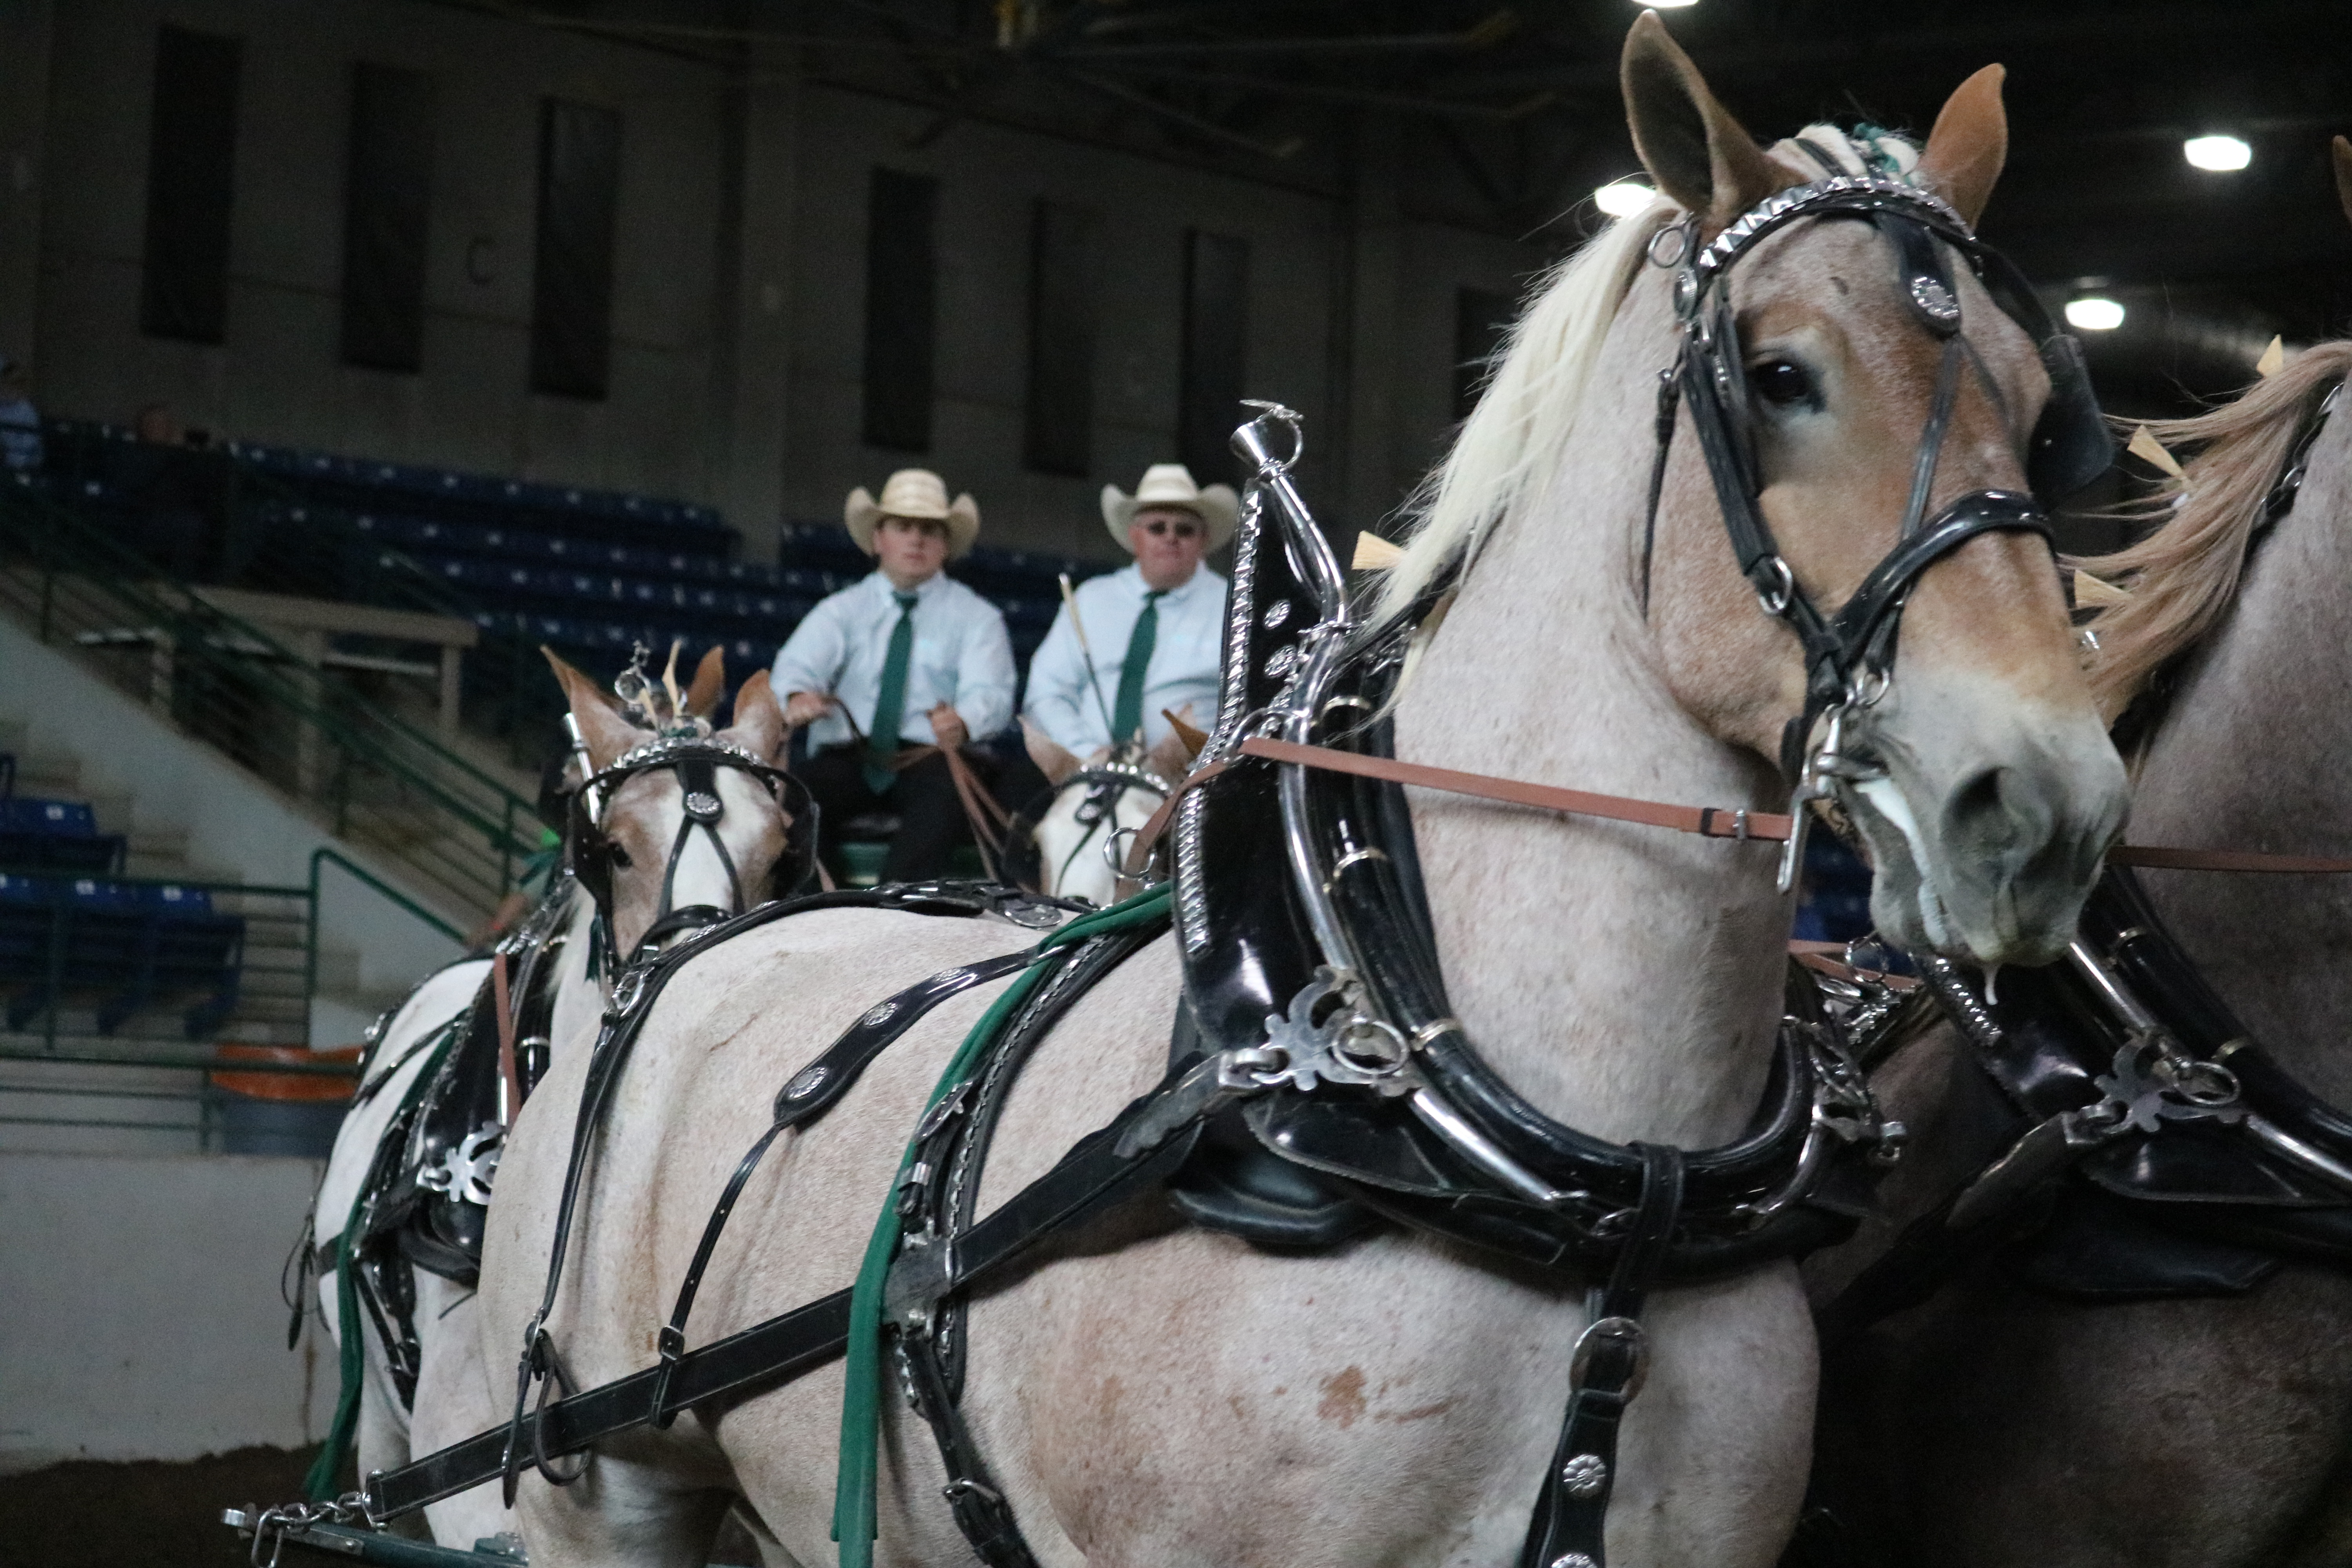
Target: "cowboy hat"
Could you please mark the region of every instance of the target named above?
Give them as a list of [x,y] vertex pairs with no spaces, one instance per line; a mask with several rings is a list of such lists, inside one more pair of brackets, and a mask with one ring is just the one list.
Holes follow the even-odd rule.
[[1132,552],[1128,531],[1138,510],[1162,508],[1189,510],[1201,519],[1207,529],[1207,550],[1221,548],[1235,531],[1239,502],[1234,489],[1224,484],[1197,486],[1185,465],[1170,463],[1150,466],[1132,497],[1108,484],[1101,493],[1101,511],[1112,537]]
[[976,502],[969,493],[959,494],[950,504],[943,479],[932,471],[909,468],[892,473],[885,483],[878,502],[862,485],[850,493],[845,506],[845,525],[856,543],[866,554],[874,555],[873,531],[884,517],[940,521],[947,527],[950,557],[960,557],[973,545],[981,525]]

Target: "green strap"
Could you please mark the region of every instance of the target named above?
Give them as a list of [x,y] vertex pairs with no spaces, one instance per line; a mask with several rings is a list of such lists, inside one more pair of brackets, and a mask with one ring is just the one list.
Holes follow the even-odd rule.
[[[305,1478],[305,1491],[311,1501],[329,1501],[341,1495],[339,1481],[352,1459],[364,1379],[362,1331],[353,1269],[367,1195],[367,1183],[362,1182],[335,1247],[340,1388],[335,1413],[320,1453]],[[433,1081],[443,1058],[455,1043],[462,1023],[472,1016],[471,1008],[442,1026],[443,1037],[414,1078],[387,1129],[400,1126],[408,1110]]]
[[352,1458],[364,1378],[364,1360],[356,1289],[351,1262],[363,1204],[356,1199],[343,1234],[336,1239],[335,1260],[338,1321],[340,1327],[339,1357],[340,1389],[336,1410],[326,1438],[304,1481],[306,1495],[312,1501],[329,1501],[341,1494],[341,1479]]
[[1152,591],[1146,594],[1145,604],[1133,627],[1123,662],[1113,710],[1111,743],[1116,746],[1136,737],[1142,727],[1142,702],[1148,668],[1156,645],[1157,605],[1166,591]]
[[868,755],[863,770],[866,784],[877,795],[887,793],[897,776],[889,764],[899,748],[904,715],[905,693],[914,637],[912,616],[919,598],[913,593],[893,593],[901,612],[890,637],[877,704],[867,732]]
[[[883,1287],[901,1237],[895,1177],[854,1286],[846,1350],[846,1370],[833,1535],[839,1545],[839,1568],[871,1568],[877,1513],[879,1413],[885,1391],[881,1358]],[[977,1068],[993,1041],[1052,971],[1043,960],[1073,942],[1168,918],[1171,889],[1165,882],[1118,904],[1072,921],[1044,939],[1034,951],[1035,957],[977,1021],[940,1078],[925,1108],[933,1107]],[[910,1140],[898,1171],[902,1177],[917,1151]]]

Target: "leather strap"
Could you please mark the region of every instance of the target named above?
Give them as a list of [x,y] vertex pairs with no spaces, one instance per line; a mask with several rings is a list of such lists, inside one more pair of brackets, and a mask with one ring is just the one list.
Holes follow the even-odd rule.
[[[1044,1237],[1170,1178],[1190,1155],[1197,1136],[1197,1121],[1149,1147],[1120,1153],[1120,1135],[1176,1081],[1171,1078],[1126,1108],[1109,1125],[1085,1139],[1047,1173],[962,1235],[927,1288],[939,1296],[987,1284]],[[846,1344],[851,1291],[845,1289],[687,1353],[668,1373],[669,1402],[681,1408],[750,1396],[788,1382],[841,1355]],[[664,1369],[657,1365],[539,1407],[524,1416],[520,1436],[535,1455],[558,1459],[651,1421]],[[502,1476],[509,1428],[502,1425],[399,1468],[369,1476],[364,1490],[370,1518],[382,1523]]]
[[1640,1199],[1627,1220],[1626,1237],[1607,1286],[1599,1292],[1592,1321],[1577,1343],[1571,1373],[1572,1389],[1559,1442],[1545,1477],[1519,1561],[1521,1568],[1603,1568],[1605,1513],[1614,1484],[1618,1436],[1624,1411],[1640,1391],[1648,1358],[1646,1339],[1637,1319],[1672,1244],[1684,1196],[1681,1151],[1668,1145],[1636,1143],[1643,1170]]
[[1789,837],[1791,819],[1788,815],[1751,810],[1685,806],[1533,784],[1320,747],[1265,739],[1250,739],[1239,748],[1244,755],[1277,763],[1297,764],[1548,810],[1640,823],[1716,838],[1781,841]]
[[2352,858],[2294,856],[2223,850],[2130,846],[2118,846],[2107,851],[2106,862],[2111,865],[2175,869],[2253,873],[2296,874],[2352,874]]
[[663,1375],[656,1390],[652,1424],[657,1428],[669,1426],[680,1406],[668,1401],[668,1387],[686,1352],[685,1331],[702,1277],[741,1192],[772,1145],[785,1131],[811,1126],[839,1101],[874,1058],[939,1004],[974,986],[1019,972],[1036,960],[1034,949],[1026,949],[931,975],[863,1013],[816,1060],[790,1078],[777,1097],[773,1122],[744,1155],[712,1212],[677,1297],[672,1314],[656,1337]]

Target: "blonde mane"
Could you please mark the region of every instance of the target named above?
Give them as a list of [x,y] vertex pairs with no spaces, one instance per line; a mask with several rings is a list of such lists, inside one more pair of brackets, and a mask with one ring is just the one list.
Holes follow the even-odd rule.
[[[1425,592],[1458,563],[1470,560],[1496,524],[1537,501],[1559,470],[1608,332],[1650,244],[1660,230],[1685,216],[1681,207],[1661,197],[1641,212],[1618,219],[1538,279],[1498,357],[1495,374],[1445,458],[1404,504],[1409,535],[1401,556],[1384,574],[1368,627],[1380,628],[1406,615]],[[1916,166],[1917,148],[1902,136],[1866,125],[1851,132],[1816,123],[1772,149],[1796,183],[1822,178],[1824,157],[1848,174],[1878,173],[1908,179]]]
[[2192,418],[2152,424],[2150,429],[2164,444],[2199,448],[2180,480],[2168,480],[2151,500],[2126,514],[2146,521],[2169,518],[2141,542],[2112,554],[2081,559],[2073,564],[2126,590],[2128,596],[2099,615],[2093,626],[2098,646],[2090,657],[2089,676],[2095,697],[2109,719],[2120,714],[2159,668],[2210,631],[2236,592],[2252,540],[2263,520],[2265,500],[2281,474],[2315,387],[2352,370],[2352,341],[2315,345],[2229,404]]

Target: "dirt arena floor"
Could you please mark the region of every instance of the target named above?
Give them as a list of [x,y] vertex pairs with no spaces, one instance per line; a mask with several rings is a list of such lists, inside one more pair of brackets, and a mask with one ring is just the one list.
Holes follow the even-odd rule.
[[188,1462],[71,1462],[0,1479],[0,1568],[246,1568],[249,1543],[218,1521],[222,1509],[249,1501],[275,1502],[297,1499],[316,1450],[253,1447]]

